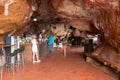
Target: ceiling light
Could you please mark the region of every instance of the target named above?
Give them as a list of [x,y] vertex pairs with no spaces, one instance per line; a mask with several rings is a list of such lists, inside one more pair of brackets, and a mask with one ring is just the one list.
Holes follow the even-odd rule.
[[34,17],[33,21],[37,21],[36,17],[35,19]]

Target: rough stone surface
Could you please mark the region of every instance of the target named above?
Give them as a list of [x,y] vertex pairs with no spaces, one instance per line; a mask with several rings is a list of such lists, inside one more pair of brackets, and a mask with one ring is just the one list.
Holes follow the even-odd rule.
[[0,3],[0,34],[5,34],[13,31],[18,29],[22,27],[22,25],[26,23],[27,19],[26,19],[29,15],[30,11],[30,7],[27,2],[26,0],[2,0]]
[[[115,64],[118,64],[119,69],[120,67],[120,63],[119,65],[120,58],[119,60],[120,48],[120,16],[120,1],[118,0],[52,0],[52,4],[54,8],[58,14],[60,16],[74,22],[74,23],[71,24],[77,28],[83,29],[84,27],[84,23],[82,28],[81,22],[77,20],[79,19],[85,21],[87,20],[94,25],[91,27],[95,27],[98,31],[98,35],[99,33],[101,36],[101,44],[105,44],[103,45],[98,45],[104,48],[101,50],[99,46],[96,52],[97,53],[99,53],[99,56],[103,59],[104,59],[109,62],[110,62],[110,64],[115,66]],[[99,51],[103,51],[104,52],[99,52]],[[80,26],[76,26],[76,24],[78,25]],[[110,57],[109,55],[107,54],[110,54]],[[88,29],[87,27],[86,29]],[[105,53],[104,51],[105,49]],[[107,57],[109,56],[109,58]],[[104,61],[103,62],[104,64]]]
[[[32,31],[32,29],[34,29],[33,34],[37,28],[35,25],[40,26],[38,23],[43,23],[46,25],[53,23],[60,19],[66,19],[68,24],[71,25],[76,28],[86,31],[92,31],[94,27],[95,28],[98,30],[98,33],[96,33],[101,35],[101,44],[104,44],[104,47],[103,45],[99,45],[98,49],[95,53],[99,53],[100,57],[111,62],[112,64],[115,63],[120,67],[119,61],[120,61],[119,57],[120,51],[120,1],[118,0],[0,0],[0,33],[2,36],[13,32],[17,32],[19,34],[18,30],[21,31],[27,30],[28,28],[31,29],[30,31]],[[30,19],[30,23],[28,27],[24,27],[23,29],[23,25]],[[38,21],[36,22],[34,26],[32,23],[32,19],[33,19],[36,18],[40,21]],[[98,52],[102,49],[99,49],[101,47],[102,47],[107,50],[104,52]],[[109,50],[110,49],[107,49],[105,47],[109,48],[114,52],[110,53]],[[31,13],[31,7],[33,8],[34,12],[33,14],[33,10]],[[110,54],[109,58],[105,57],[109,54]],[[29,28],[29,26],[31,27],[32,24],[34,28]],[[53,6],[54,9],[52,9]],[[114,53],[116,54],[111,54]],[[52,7],[51,6],[52,3]],[[58,17],[59,15],[59,19]],[[92,27],[91,25],[92,23]]]

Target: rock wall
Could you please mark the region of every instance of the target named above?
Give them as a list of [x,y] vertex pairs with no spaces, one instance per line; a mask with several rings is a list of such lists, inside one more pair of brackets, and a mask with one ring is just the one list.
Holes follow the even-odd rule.
[[[54,9],[55,9],[59,16],[60,16],[69,20],[69,21],[73,21],[72,25],[73,25],[77,28],[82,29],[80,30],[84,29],[84,23],[83,25],[79,25],[81,24],[80,20],[84,21],[88,20],[87,21],[94,25],[94,26],[91,27],[95,27],[98,31],[98,32],[101,36],[101,44],[105,44],[103,45],[99,45],[95,53],[98,53],[98,56],[100,56],[99,60],[100,59],[104,59],[102,60],[103,64],[105,59],[107,61],[105,62],[109,62],[109,64],[113,65],[120,69],[120,63],[119,65],[120,58],[119,60],[120,52],[120,1],[118,0],[52,0],[52,4]],[[108,59],[107,55],[110,54],[109,58]],[[101,50],[100,46],[104,48]],[[103,51],[104,49],[105,51],[105,52]],[[102,51],[104,52],[99,52]],[[77,23],[77,27],[76,25]],[[86,29],[88,29],[87,27]],[[95,57],[97,57],[96,55]],[[116,65],[117,63],[117,67]]]
[[[68,19],[74,22],[74,23],[72,23],[73,26],[75,24],[76,29],[77,28],[81,28],[82,30],[82,26],[83,26],[83,29],[85,25],[83,24],[84,25],[80,25],[78,24],[82,24],[81,23],[80,19],[81,20],[84,22],[87,20],[89,21],[87,22],[94,24],[93,28],[94,27],[96,27],[99,31],[102,36],[102,39],[106,42],[108,42],[111,46],[115,48],[119,51],[120,39],[119,34],[120,36],[120,27],[119,22],[120,24],[120,17],[119,19],[120,15],[119,4],[119,0],[114,0],[116,1],[112,0],[74,0],[76,1],[70,0],[61,0],[63,1],[52,0],[52,3],[54,8],[59,15],[60,16]],[[76,27],[76,24],[79,26]],[[85,29],[89,29],[89,25],[88,28]]]
[[61,23],[57,24],[51,25],[51,30],[54,34],[56,36],[60,36],[67,35],[68,36],[71,32],[70,28],[69,30],[69,25],[68,25],[64,23]]
[[24,23],[25,24],[27,21],[27,19],[31,10],[30,4],[29,6],[26,0],[0,0],[0,34],[7,34],[22,27]]

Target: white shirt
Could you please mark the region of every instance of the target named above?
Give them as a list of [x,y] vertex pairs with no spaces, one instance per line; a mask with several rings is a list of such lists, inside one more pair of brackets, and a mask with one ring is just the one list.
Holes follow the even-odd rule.
[[32,41],[32,51],[34,52],[38,52],[37,45],[37,40],[36,39],[32,39],[31,43]]

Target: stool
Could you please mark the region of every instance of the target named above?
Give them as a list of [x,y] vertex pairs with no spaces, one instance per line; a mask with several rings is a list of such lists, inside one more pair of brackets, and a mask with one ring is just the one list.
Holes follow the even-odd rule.
[[21,63],[23,68],[24,66],[24,53],[23,52],[25,48],[24,46],[23,46],[18,49],[14,51],[18,53],[17,56],[17,63],[16,63],[18,68],[16,69],[19,70],[20,70],[21,66]]
[[5,59],[3,55],[3,48],[0,48],[0,80],[2,80],[3,72],[3,68],[5,64]]
[[7,71],[11,71],[9,70],[12,69],[12,72],[14,76],[15,70],[15,65],[17,58],[17,52],[15,51],[12,53],[10,53],[6,55],[6,67]]

